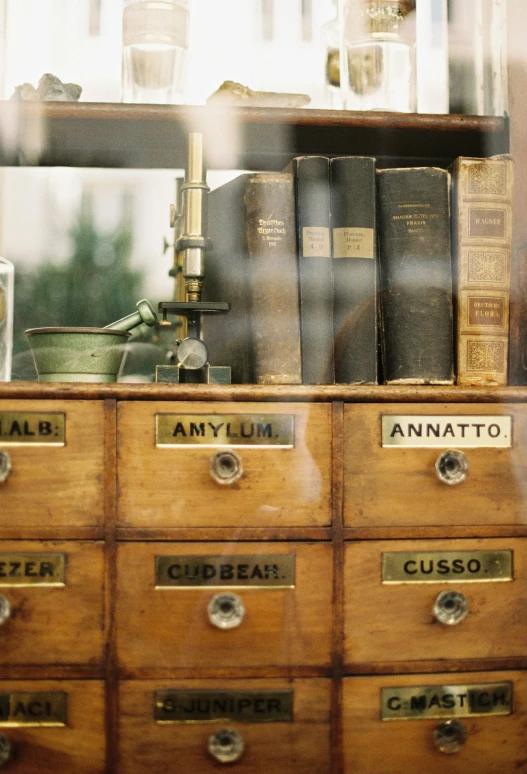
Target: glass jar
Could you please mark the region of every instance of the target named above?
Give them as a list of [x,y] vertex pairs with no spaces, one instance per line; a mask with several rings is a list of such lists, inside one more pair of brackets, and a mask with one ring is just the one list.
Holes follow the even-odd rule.
[[13,331],[14,282],[14,268],[13,264],[4,258],[0,258],[0,381],[10,381],[11,377]]

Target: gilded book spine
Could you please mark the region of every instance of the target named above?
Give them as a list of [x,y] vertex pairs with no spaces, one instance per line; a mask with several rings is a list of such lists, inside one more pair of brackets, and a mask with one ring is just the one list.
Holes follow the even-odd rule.
[[456,316],[457,326],[456,339],[457,383],[466,386],[507,385],[511,245],[512,237],[512,201],[513,163],[509,155],[484,159],[459,157],[452,166],[452,220],[456,286]]

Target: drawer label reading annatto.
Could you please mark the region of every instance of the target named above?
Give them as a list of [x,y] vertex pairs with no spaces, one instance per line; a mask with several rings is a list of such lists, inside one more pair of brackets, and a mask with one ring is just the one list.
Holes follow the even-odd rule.
[[489,715],[509,715],[512,711],[512,682],[483,684],[412,687],[393,687],[381,689],[382,721],[398,720],[480,716]]
[[509,550],[502,551],[456,551],[434,552],[388,552],[382,554],[382,584],[455,582],[470,582],[509,581],[513,580],[513,552]]
[[155,588],[193,588],[197,587],[242,588],[250,587],[269,588],[293,588],[295,584],[295,554],[284,555],[241,555],[231,556],[227,555],[209,556],[200,555],[168,556],[155,556]]
[[155,442],[157,447],[168,447],[193,446],[214,448],[223,446],[236,447],[252,447],[293,448],[295,444],[295,415],[266,415],[244,414],[221,415],[215,414],[155,414]]
[[57,727],[67,725],[67,694],[63,692],[13,692],[11,693],[0,693],[0,727],[37,726]]
[[382,447],[429,448],[443,448],[447,447],[464,448],[510,448],[512,444],[512,416],[469,415],[465,416],[427,415],[382,415]]
[[42,446],[65,446],[65,413],[0,412],[0,445],[5,446],[31,445]]
[[160,690],[155,692],[155,703],[154,720],[159,723],[209,722],[221,720],[229,720],[239,722],[293,722],[294,690],[275,691],[261,690],[240,691],[228,690],[224,691],[176,690]]
[[0,553],[0,587],[23,586],[37,586],[56,587],[65,585],[65,576],[66,558],[65,554],[53,553]]

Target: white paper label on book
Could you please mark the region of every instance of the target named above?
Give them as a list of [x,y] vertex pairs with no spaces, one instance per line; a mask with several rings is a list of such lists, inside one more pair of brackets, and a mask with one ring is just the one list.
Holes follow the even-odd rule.
[[458,415],[454,416],[440,415],[382,415],[382,446],[389,448],[448,448],[454,446],[458,448],[512,448],[512,416],[478,415]]
[[333,258],[360,258],[375,259],[374,234],[374,229],[370,228],[356,228],[347,227],[333,229]]
[[331,258],[330,231],[329,227],[304,227],[302,233],[302,257],[316,257]]

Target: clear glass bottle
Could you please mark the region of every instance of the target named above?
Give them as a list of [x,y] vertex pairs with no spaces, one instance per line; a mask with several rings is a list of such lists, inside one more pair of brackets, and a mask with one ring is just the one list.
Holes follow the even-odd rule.
[[13,264],[4,258],[0,258],[0,381],[10,381],[11,377],[12,353],[13,329],[14,285],[14,268]]
[[342,96],[340,86],[340,46],[339,25],[338,16],[323,25],[321,32],[323,41],[325,76],[325,101],[327,109],[342,109]]
[[345,110],[380,110],[406,112],[416,112],[415,28],[415,0],[343,0],[343,20],[341,24],[341,60],[348,71],[346,76],[341,65],[341,85]]
[[188,0],[124,0],[123,19],[123,47],[122,102],[165,104],[182,104],[185,100],[186,76],[189,30],[189,19]]

